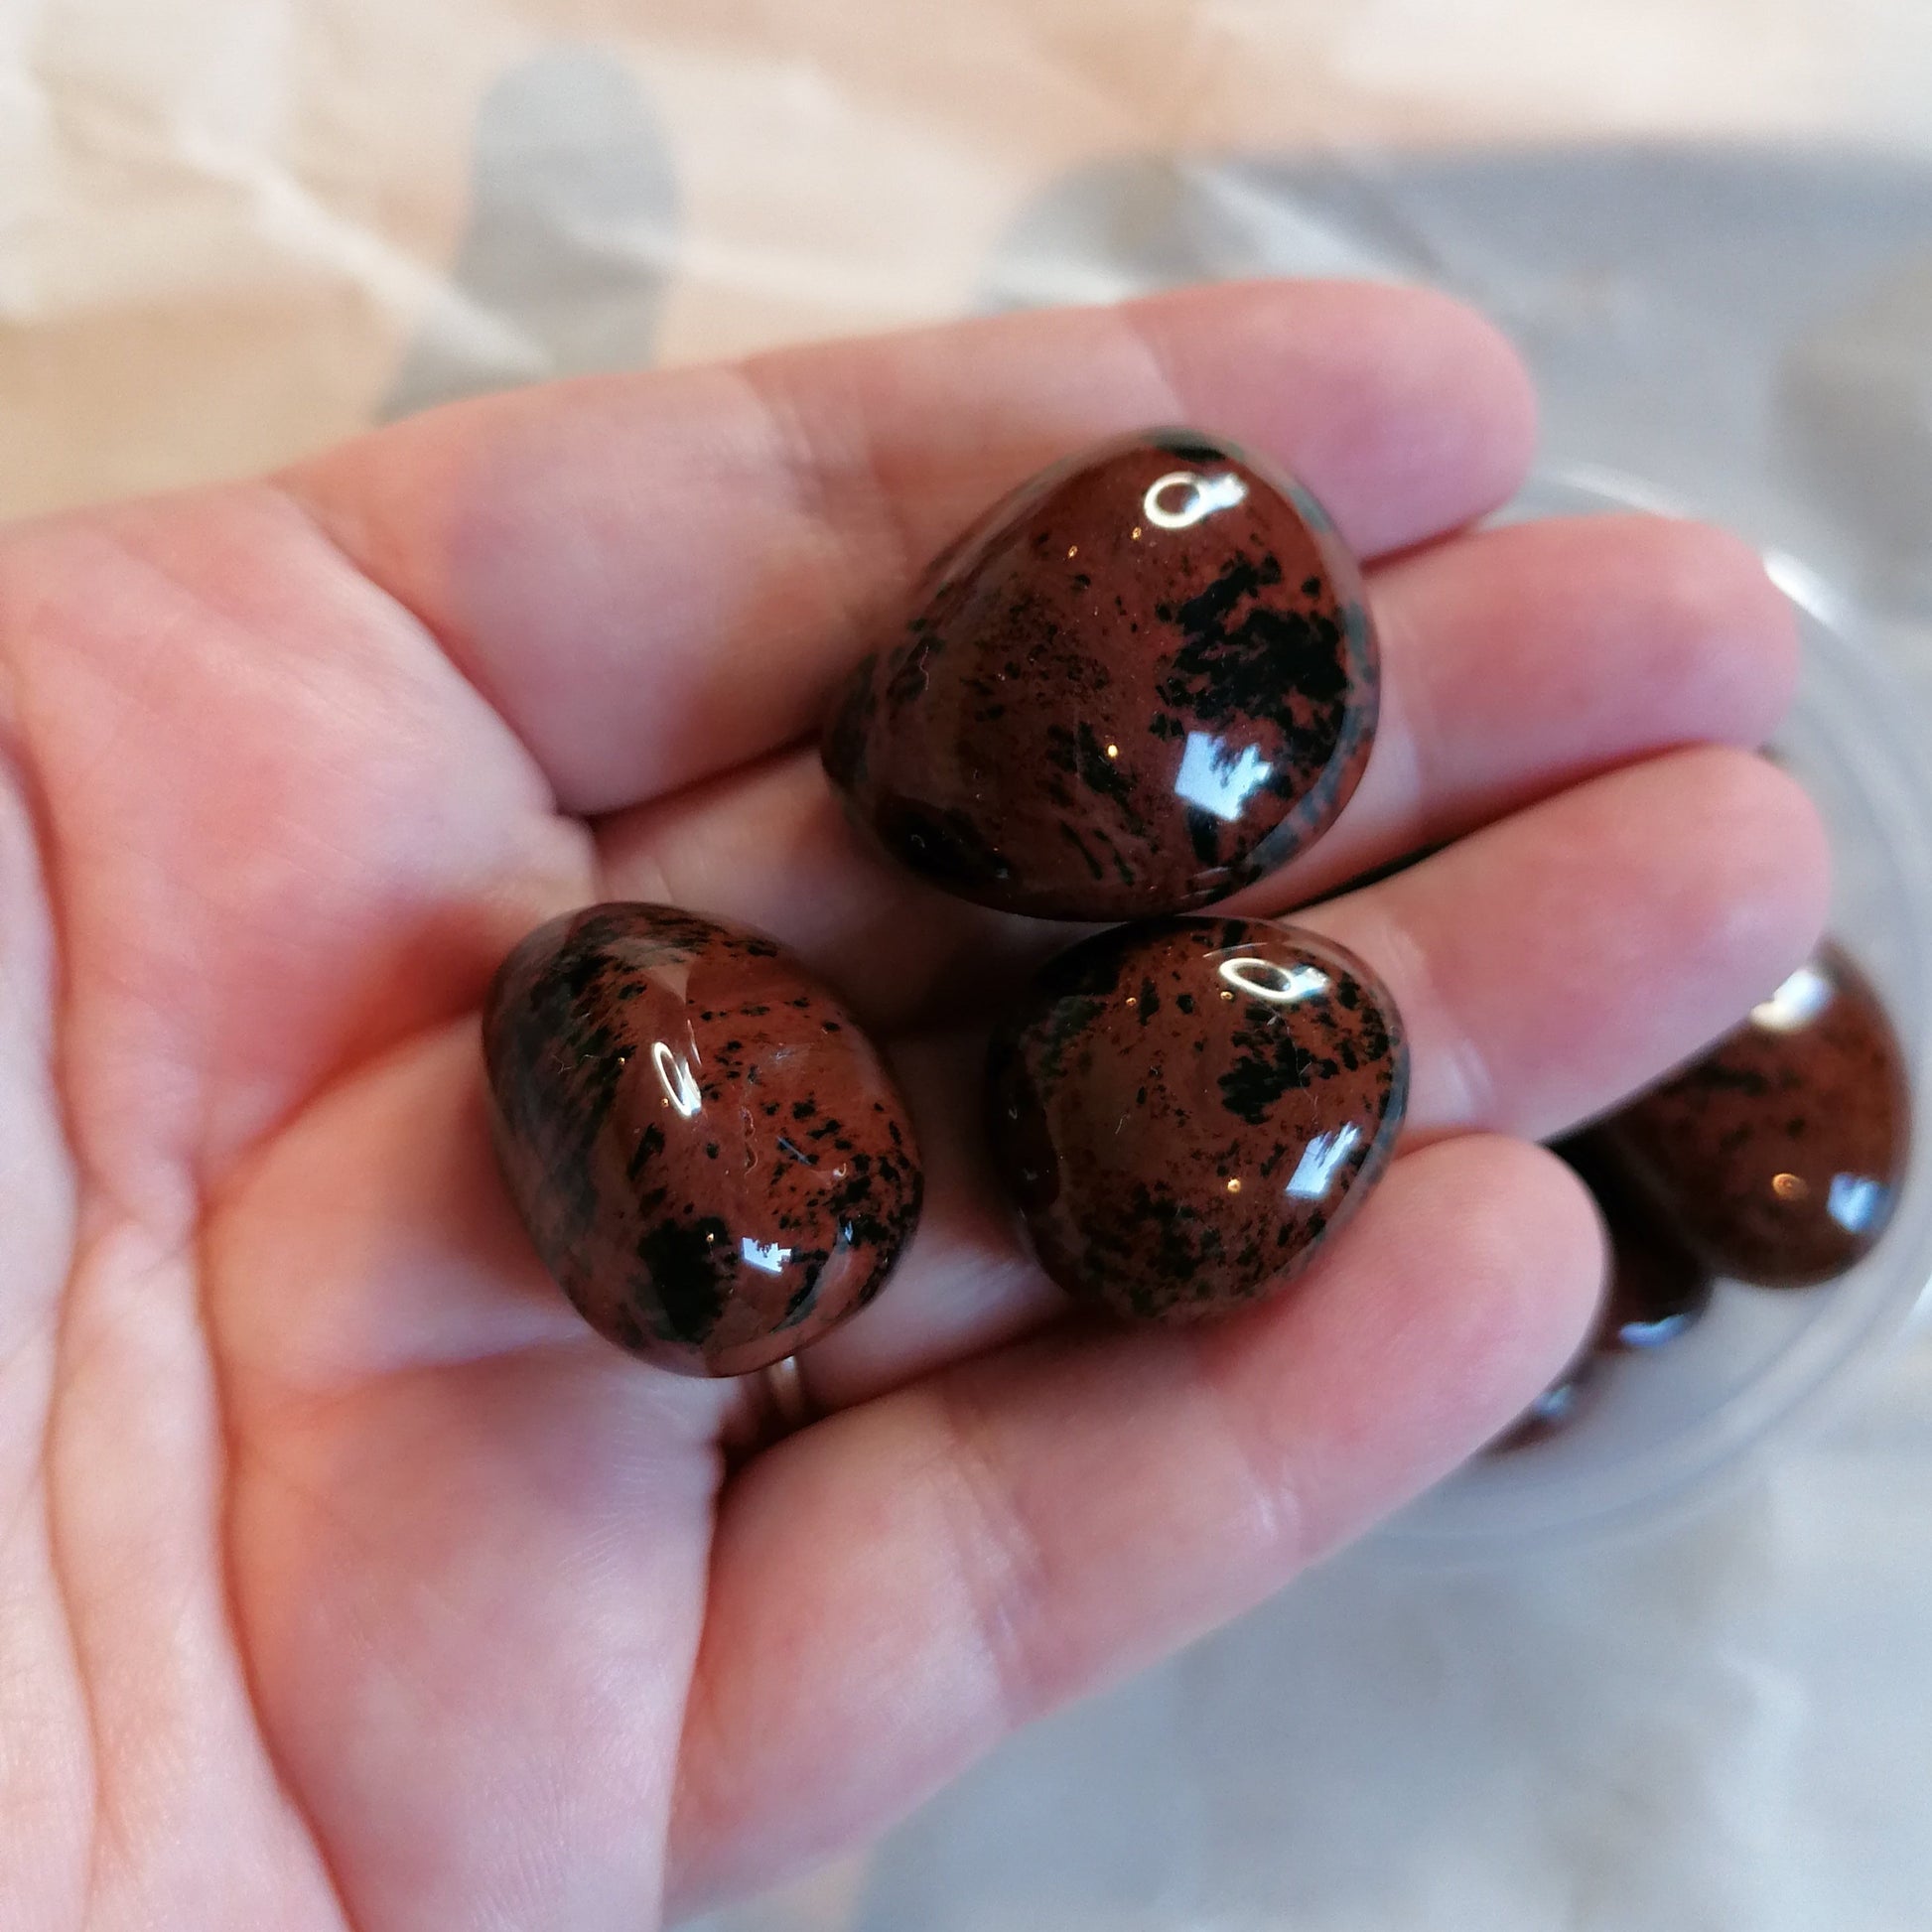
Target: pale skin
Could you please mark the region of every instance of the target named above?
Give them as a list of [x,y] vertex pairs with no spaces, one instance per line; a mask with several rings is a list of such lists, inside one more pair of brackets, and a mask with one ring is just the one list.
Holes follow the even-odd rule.
[[[1502,1427],[1572,1350],[1599,1291],[1601,1242],[1586,1196],[1535,1141],[1606,1106],[1719,1034],[1804,956],[1824,919],[1827,854],[1803,794],[1746,750],[1775,730],[1795,674],[1790,619],[1746,548],[1715,531],[1633,517],[1467,533],[1522,478],[1532,437],[1525,378],[1495,336],[1440,297],[1280,284],[1188,293],[1132,309],[1027,318],[458,405],[261,483],[16,527],[0,551],[0,1922],[11,1930],[646,1928],[734,1896],[875,1833],[1017,1725],[1230,1618],[1438,1478]],[[1403,1154],[1347,1236],[1274,1304],[1211,1330],[1130,1333],[1084,1326],[1026,1262],[976,1176],[967,1010],[1051,938],[894,877],[843,828],[808,744],[823,698],[911,568],[1008,483],[1104,433],[1177,420],[1232,434],[1298,470],[1366,557],[1385,647],[1386,721],[1362,789],[1315,851],[1238,903],[1307,917],[1371,960],[1408,1015],[1416,1068]],[[503,1199],[483,1129],[476,1011],[500,952],[552,911],[609,896],[664,898],[770,930],[836,982],[897,1051],[929,1154],[926,1224],[887,1297],[808,1357],[821,1422],[729,1468],[744,1392],[643,1368],[589,1333],[546,1283]],[[1442,843],[1414,870],[1335,897],[1347,879]]]

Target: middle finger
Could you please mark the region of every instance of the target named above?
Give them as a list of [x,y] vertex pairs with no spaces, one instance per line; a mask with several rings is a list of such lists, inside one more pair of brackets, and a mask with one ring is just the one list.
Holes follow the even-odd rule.
[[[1328,833],[1296,862],[1242,894],[1229,908],[1276,913],[1616,764],[1686,742],[1758,745],[1782,717],[1796,669],[1792,617],[1753,553],[1736,539],[1703,526],[1650,516],[1556,520],[1473,533],[1376,570],[1369,589],[1383,642],[1383,718],[1363,781]],[[660,899],[771,932],[839,987],[875,1028],[899,1029],[963,993],[982,1001],[1001,978],[1073,936],[1069,927],[992,912],[946,896],[880,859],[849,826],[811,749],[797,749],[738,774],[606,820],[600,834],[608,895]]]

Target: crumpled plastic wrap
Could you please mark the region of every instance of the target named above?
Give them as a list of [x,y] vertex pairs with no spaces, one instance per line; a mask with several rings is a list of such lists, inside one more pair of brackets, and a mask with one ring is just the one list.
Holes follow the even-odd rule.
[[[857,0],[616,7],[596,0],[20,1],[0,11],[0,514],[250,470],[438,399],[546,375],[730,353],[782,340],[1012,305],[1112,296],[1204,275],[1339,272],[1432,280],[1474,299],[1514,333],[1544,384],[1546,459],[1624,472],[1811,561],[1865,604],[1908,677],[1932,700],[1932,23],[1918,0],[1578,0],[1306,6],[1290,0],[955,0],[946,8]],[[1920,1334],[1839,1399],[1834,1416],[1715,1511],[1633,1541],[1462,1573],[1412,1569],[1371,1542],[1175,1662],[1022,1736],[871,1853],[709,1922],[715,1932],[1923,1932],[1932,1917],[1932,1838],[1922,1823],[1932,1717],[1932,1341]]]

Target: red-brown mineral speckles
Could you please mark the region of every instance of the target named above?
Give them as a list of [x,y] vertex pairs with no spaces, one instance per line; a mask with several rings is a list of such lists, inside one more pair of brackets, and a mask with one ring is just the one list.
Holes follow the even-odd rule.
[[656,904],[604,904],[552,921],[523,939],[499,968],[484,1011],[484,1046],[498,1156],[512,1196],[542,1259],[585,1318],[611,1340],[665,1367],[704,1376],[748,1373],[804,1347],[877,1295],[916,1221],[923,1182],[909,1118],[879,1057],[848,1013],[770,941]]
[[1284,862],[1327,827],[1354,789],[1368,759],[1380,693],[1377,649],[1358,571],[1311,496],[1228,444],[1189,430],[1120,438],[1041,475],[992,509],[925,572],[893,638],[859,667],[836,709],[824,746],[824,764],[857,822],[894,857],[956,895],[1009,910],[1069,919],[1113,920],[1180,910],[1221,897]]
[[1405,1107],[1407,1048],[1391,998],[1363,963],[1318,936],[1266,921],[1191,916],[1106,933],[1066,951],[1040,974],[994,1039],[988,1066],[988,1128],[995,1164],[1046,1271],[1069,1292],[1124,1315],[1179,1322],[1219,1312],[1283,1284],[1356,1209],[1389,1161]]

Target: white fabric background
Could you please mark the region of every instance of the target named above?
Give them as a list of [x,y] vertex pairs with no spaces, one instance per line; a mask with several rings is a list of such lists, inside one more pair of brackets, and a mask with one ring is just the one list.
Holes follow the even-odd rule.
[[[441,397],[543,374],[721,354],[791,338],[1257,269],[1419,275],[1463,290],[1511,327],[1545,380],[1550,457],[1616,464],[1813,558],[1869,603],[1909,676],[1932,694],[1932,17],[1920,0],[0,0],[0,514],[245,471]],[[1921,1339],[1872,1371],[1756,1481],[1697,1521],[1623,1545],[1449,1576],[1405,1570],[1375,1547],[1352,1554],[1190,1655],[1020,1739],[873,1853],[715,1921],[716,1931],[1145,1932],[1921,1932],[1932,1920],[1932,1346]]]

